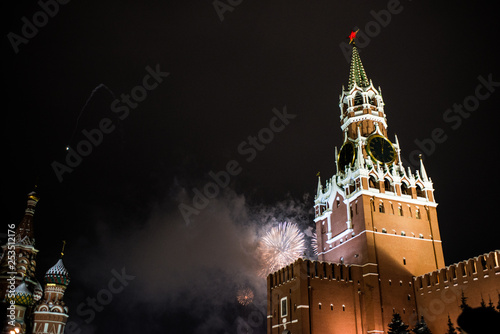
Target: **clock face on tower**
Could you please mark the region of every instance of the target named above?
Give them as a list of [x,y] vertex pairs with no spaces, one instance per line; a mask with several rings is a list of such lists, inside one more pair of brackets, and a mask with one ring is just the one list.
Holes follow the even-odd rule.
[[350,163],[351,167],[354,163],[355,157],[355,148],[353,143],[349,141],[346,141],[342,147],[338,155],[338,166],[339,170],[344,171],[345,167],[349,165]]
[[366,148],[367,152],[370,156],[370,157],[376,161],[381,162],[386,164],[391,163],[396,160],[396,152],[391,142],[384,137],[380,135],[372,135],[367,142]]

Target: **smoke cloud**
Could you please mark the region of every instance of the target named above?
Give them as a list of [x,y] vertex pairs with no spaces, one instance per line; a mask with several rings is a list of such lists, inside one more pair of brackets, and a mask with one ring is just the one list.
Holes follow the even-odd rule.
[[[266,315],[266,280],[258,275],[261,265],[256,251],[260,237],[272,226],[285,221],[296,223],[304,231],[309,245],[312,228],[311,211],[307,195],[299,200],[288,197],[278,203],[250,205],[244,196],[227,189],[200,212],[195,221],[187,225],[178,210],[170,208],[167,202],[189,200],[185,189],[178,189],[173,198],[168,198],[165,202],[153,205],[147,219],[143,222],[128,224],[117,228],[117,222],[100,220],[94,225],[96,240],[81,239],[76,247],[87,248],[80,250],[75,249],[74,254],[87,253],[87,266],[74,268],[73,277],[86,277],[86,291],[77,294],[80,304],[88,297],[98,296],[99,290],[104,288],[112,277],[111,270],[124,268],[126,274],[135,276],[129,285],[112,301],[113,305],[103,306],[103,312],[97,312],[91,324],[88,319],[73,308],[72,315],[86,332],[95,326],[102,330],[101,321],[106,322],[115,317],[119,320],[119,314],[108,314],[108,310],[117,313],[121,310],[134,311],[138,319],[120,319],[121,325],[134,330],[149,329],[164,330],[166,325],[176,326],[185,324],[186,333],[265,333]],[[245,287],[254,292],[253,303],[246,306],[237,303],[237,292]],[[179,314],[177,325],[174,314]]]

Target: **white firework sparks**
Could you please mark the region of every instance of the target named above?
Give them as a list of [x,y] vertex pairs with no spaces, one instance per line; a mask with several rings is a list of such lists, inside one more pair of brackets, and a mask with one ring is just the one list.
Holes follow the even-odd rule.
[[316,255],[317,256],[319,252],[318,249],[318,241],[316,232],[314,232],[312,237],[311,244],[314,255]]
[[281,223],[276,227],[271,228],[262,239],[259,245],[259,252],[265,266],[260,274],[264,277],[293,262],[303,254],[305,250],[305,244],[304,235],[295,223],[286,223]]
[[240,289],[237,293],[237,299],[240,304],[244,306],[246,306],[253,302],[254,295],[253,291],[249,288],[243,288],[245,289]]

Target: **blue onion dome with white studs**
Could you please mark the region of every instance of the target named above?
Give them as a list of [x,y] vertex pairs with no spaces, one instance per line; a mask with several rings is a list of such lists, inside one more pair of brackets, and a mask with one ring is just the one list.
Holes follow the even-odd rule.
[[33,303],[33,295],[29,289],[28,288],[24,280],[15,288],[14,294],[7,294],[6,296],[6,300],[9,304],[13,299],[15,305],[28,306],[32,305]]
[[50,283],[62,285],[66,286],[69,285],[70,280],[70,276],[68,272],[63,263],[62,259],[59,259],[57,263],[45,273],[45,281],[46,283]]

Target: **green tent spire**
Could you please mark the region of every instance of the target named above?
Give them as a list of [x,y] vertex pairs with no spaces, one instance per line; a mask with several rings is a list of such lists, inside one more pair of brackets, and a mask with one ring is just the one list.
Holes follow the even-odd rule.
[[364,69],[357,49],[354,43],[353,44],[349,78],[348,87],[349,91],[354,85],[354,83],[361,87],[367,87],[370,85],[369,80]]

